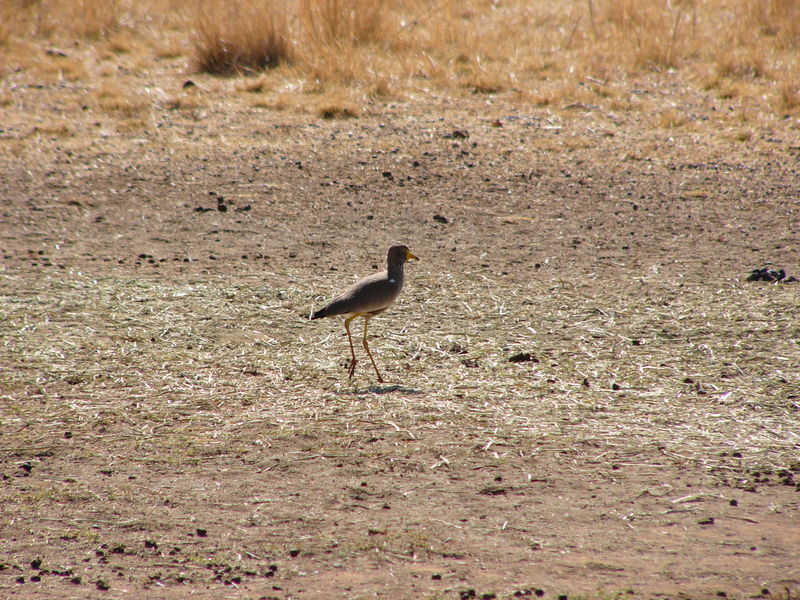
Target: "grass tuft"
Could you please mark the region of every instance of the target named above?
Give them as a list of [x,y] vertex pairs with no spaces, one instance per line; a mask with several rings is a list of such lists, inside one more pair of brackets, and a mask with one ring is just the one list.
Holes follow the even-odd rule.
[[120,89],[111,82],[104,82],[92,94],[96,104],[99,108],[106,112],[115,113],[122,117],[129,118],[138,116],[150,110],[150,102],[146,97],[129,93],[124,90]]
[[257,71],[275,67],[292,59],[287,26],[287,16],[283,5],[277,2],[248,2],[243,0],[224,3],[205,1],[198,5],[195,21],[193,41],[194,49],[193,62],[196,70],[213,74],[232,74]]
[[778,94],[778,110],[786,112],[793,112],[800,109],[800,83],[796,80],[786,79],[780,83]]
[[384,16],[387,2],[383,0],[301,0],[300,5],[300,17],[307,40],[315,52],[330,47],[341,48],[385,40]]
[[350,103],[342,102],[327,102],[318,106],[317,111],[318,115],[325,119],[331,119],[354,118],[359,115],[359,109]]

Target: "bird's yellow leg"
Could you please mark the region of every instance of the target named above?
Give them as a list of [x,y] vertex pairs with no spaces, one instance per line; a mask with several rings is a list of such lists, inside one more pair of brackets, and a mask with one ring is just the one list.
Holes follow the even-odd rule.
[[353,377],[355,369],[357,363],[349,325],[356,318],[362,314],[356,313],[345,319],[344,324],[346,331],[348,339],[351,352],[351,361],[349,367],[349,378]]
[[369,357],[377,375],[378,381],[380,383],[385,383],[379,371],[375,361],[368,346],[367,337],[368,324],[371,317],[371,315],[365,315],[364,318],[365,318],[363,340],[363,345]]

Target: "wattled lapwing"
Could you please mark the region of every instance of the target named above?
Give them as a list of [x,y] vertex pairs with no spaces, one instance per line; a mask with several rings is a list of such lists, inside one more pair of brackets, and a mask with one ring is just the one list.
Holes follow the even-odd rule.
[[349,325],[355,319],[362,316],[365,320],[364,325],[363,345],[375,370],[379,382],[384,382],[368,346],[367,335],[369,320],[374,316],[383,312],[396,300],[402,289],[404,281],[404,264],[411,259],[420,260],[404,245],[396,245],[389,248],[387,256],[387,270],[366,277],[360,280],[321,309],[313,313],[310,318],[314,319],[347,314],[344,324],[351,351],[351,361],[349,365],[349,378],[353,377],[357,362]]

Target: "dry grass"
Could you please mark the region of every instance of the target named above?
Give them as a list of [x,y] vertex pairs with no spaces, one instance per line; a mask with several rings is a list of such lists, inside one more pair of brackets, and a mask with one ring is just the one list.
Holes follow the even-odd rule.
[[673,109],[662,112],[657,118],[657,126],[666,129],[672,129],[681,127],[689,121],[686,116],[677,110]]
[[317,107],[317,114],[323,118],[327,119],[342,118],[350,118],[358,116],[359,112],[358,108],[353,104],[347,101],[331,101],[329,102],[324,102]]
[[94,0],[70,0],[66,2],[44,2],[36,0],[7,0],[0,8],[0,14],[3,24],[0,28],[0,40],[16,37],[29,36],[51,40],[63,40],[72,37],[91,41],[102,38],[119,29],[124,10],[121,0],[98,1]]
[[[147,70],[154,60],[186,60],[196,70],[221,74],[251,73],[291,62],[295,67],[273,70],[264,86],[267,105],[290,87],[312,94],[339,89],[364,100],[464,94],[501,94],[537,106],[557,106],[580,102],[603,105],[618,110],[633,106],[620,99],[620,92],[643,81],[658,85],[665,80],[693,87],[697,81],[724,98],[759,104],[766,110],[794,111],[793,86],[800,76],[796,53],[800,37],[800,7],[790,0],[698,0],[693,2],[592,0],[558,3],[513,1],[501,3],[408,0],[398,3],[332,0],[304,0],[296,4],[207,0],[191,7],[169,0],[154,0],[145,5],[126,0],[106,3],[84,0],[50,3],[15,0],[2,5],[0,41],[5,50],[0,61],[0,72],[7,76],[22,67],[35,72],[52,72],[68,81],[87,81],[104,61],[117,66],[130,54],[126,67]],[[66,50],[67,57],[54,54],[43,61],[41,51],[55,45]],[[588,76],[597,83],[580,89]]]
[[796,80],[786,79],[780,84],[778,101],[777,105],[779,110],[791,112],[797,111],[800,106],[800,83]]
[[195,27],[192,39],[194,46],[194,69],[215,74],[230,74],[240,72],[252,72],[274,67],[290,60],[291,54],[287,29],[287,16],[282,2],[252,2],[245,0],[224,3],[208,0],[198,4],[197,12],[194,22]]
[[111,113],[115,113],[123,117],[135,117],[150,110],[151,104],[147,98],[132,94],[120,89],[111,82],[106,81],[97,88],[92,94],[95,105],[104,112]]
[[[677,463],[689,461],[711,474],[785,465],[796,459],[797,374],[800,370],[795,339],[785,333],[796,330],[797,307],[791,287],[747,287],[734,280],[718,286],[679,284],[646,277],[647,295],[639,293],[644,281],[604,286],[600,281],[539,281],[522,288],[472,272],[446,275],[416,272],[414,288],[394,312],[402,328],[381,327],[372,344],[388,377],[404,381],[387,395],[363,385],[361,370],[353,386],[341,374],[346,349],[339,321],[316,328],[314,354],[308,354],[309,325],[297,316],[330,295],[339,283],[332,277],[330,289],[307,287],[308,273],[283,272],[255,287],[244,281],[123,278],[89,279],[70,272],[39,279],[9,273],[2,286],[4,357],[2,380],[5,428],[26,422],[15,443],[40,446],[54,427],[100,433],[104,427],[126,439],[151,425],[171,423],[164,435],[146,434],[152,452],[158,447],[180,462],[193,461],[191,449],[239,439],[242,423],[272,423],[274,435],[297,435],[312,428],[338,439],[351,434],[341,430],[341,423],[385,422],[408,431],[445,427],[452,437],[454,453],[478,443],[524,448],[532,438],[570,452],[576,447],[594,448],[612,462],[656,447]],[[522,351],[532,354],[536,362],[512,363],[507,358]],[[30,399],[41,401],[35,415],[28,412]]]
[[384,17],[390,4],[384,0],[371,1],[367,0],[348,1],[344,0],[301,0],[299,9],[305,40],[312,47],[313,51],[327,51],[331,48],[343,49],[362,44],[384,41],[387,34]]

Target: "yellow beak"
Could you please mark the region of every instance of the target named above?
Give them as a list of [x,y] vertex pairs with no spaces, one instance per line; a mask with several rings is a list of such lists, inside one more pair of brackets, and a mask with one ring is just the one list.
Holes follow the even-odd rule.
[[407,248],[406,253],[406,260],[415,259],[415,260],[419,260],[420,259],[409,250]]

